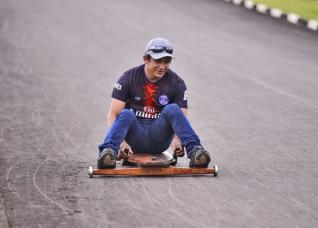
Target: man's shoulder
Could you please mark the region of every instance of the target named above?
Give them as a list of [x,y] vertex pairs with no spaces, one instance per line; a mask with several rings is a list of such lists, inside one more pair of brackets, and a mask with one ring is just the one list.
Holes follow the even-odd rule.
[[125,72],[124,72],[123,76],[127,76],[127,77],[141,74],[144,69],[144,64],[141,65],[137,66],[136,66],[130,69]]
[[169,78],[175,82],[182,82],[184,83],[183,77],[182,79],[178,74],[173,71],[174,70],[169,69],[167,73],[169,74]]

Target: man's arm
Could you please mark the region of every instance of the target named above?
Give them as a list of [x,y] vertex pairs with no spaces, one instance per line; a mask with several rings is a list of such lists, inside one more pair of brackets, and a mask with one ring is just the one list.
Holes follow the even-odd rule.
[[[113,98],[111,102],[110,108],[109,111],[107,118],[107,123],[109,127],[110,128],[120,113],[125,107],[125,105],[126,103],[120,100],[116,99]],[[119,150],[119,158],[121,158],[123,159],[127,157],[128,153],[133,153],[130,146],[129,146],[125,140],[121,143]]]
[[187,118],[188,115],[188,109],[186,108],[181,108],[181,109],[183,113]]
[[107,123],[109,127],[111,127],[113,123],[122,110],[125,108],[125,102],[113,98],[110,105],[109,112],[107,118]]

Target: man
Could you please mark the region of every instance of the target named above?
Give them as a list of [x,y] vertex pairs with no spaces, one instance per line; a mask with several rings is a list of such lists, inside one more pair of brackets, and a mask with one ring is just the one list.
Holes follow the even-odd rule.
[[116,168],[116,160],[119,150],[119,157],[124,158],[128,153],[161,153],[171,146],[177,156],[183,156],[185,147],[187,155],[190,160],[189,167],[207,167],[211,159],[209,153],[202,147],[199,139],[187,119],[187,92],[185,83],[180,77],[169,68],[173,55],[173,48],[171,44],[167,39],[161,38],[155,38],[148,42],[144,56],[143,55],[144,64],[131,69],[125,72],[119,79],[113,89],[111,103],[108,116],[108,123],[111,127],[104,141],[99,147],[99,156],[97,162],[98,168]]

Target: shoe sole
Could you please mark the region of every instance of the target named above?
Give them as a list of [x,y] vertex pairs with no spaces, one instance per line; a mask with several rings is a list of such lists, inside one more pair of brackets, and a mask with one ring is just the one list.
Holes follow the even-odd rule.
[[207,154],[203,154],[201,155],[200,155],[195,159],[194,164],[191,164],[190,167],[195,168],[207,168],[211,160],[209,156]]
[[104,155],[99,159],[98,160],[98,168],[100,169],[115,168],[116,166],[116,162],[113,155],[109,153],[105,153],[105,155]]
[[111,167],[115,165],[116,164],[115,160],[114,160],[112,155],[108,154],[106,154],[105,158],[103,160],[103,165],[109,167]]

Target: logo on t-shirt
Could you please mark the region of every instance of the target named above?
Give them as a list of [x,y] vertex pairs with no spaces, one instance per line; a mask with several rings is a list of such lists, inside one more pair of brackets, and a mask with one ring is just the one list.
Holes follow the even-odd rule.
[[118,89],[116,90],[121,90],[122,86],[121,84],[117,83],[114,85],[114,88]]
[[186,89],[184,92],[184,96],[183,100],[187,100],[188,98],[188,94]]
[[154,84],[146,82],[146,84],[144,86],[144,107],[151,107],[155,110],[152,112],[156,112],[157,111],[155,95],[156,95],[158,88],[159,87]]
[[159,103],[162,105],[167,105],[169,102],[169,98],[165,95],[161,95],[159,98]]

